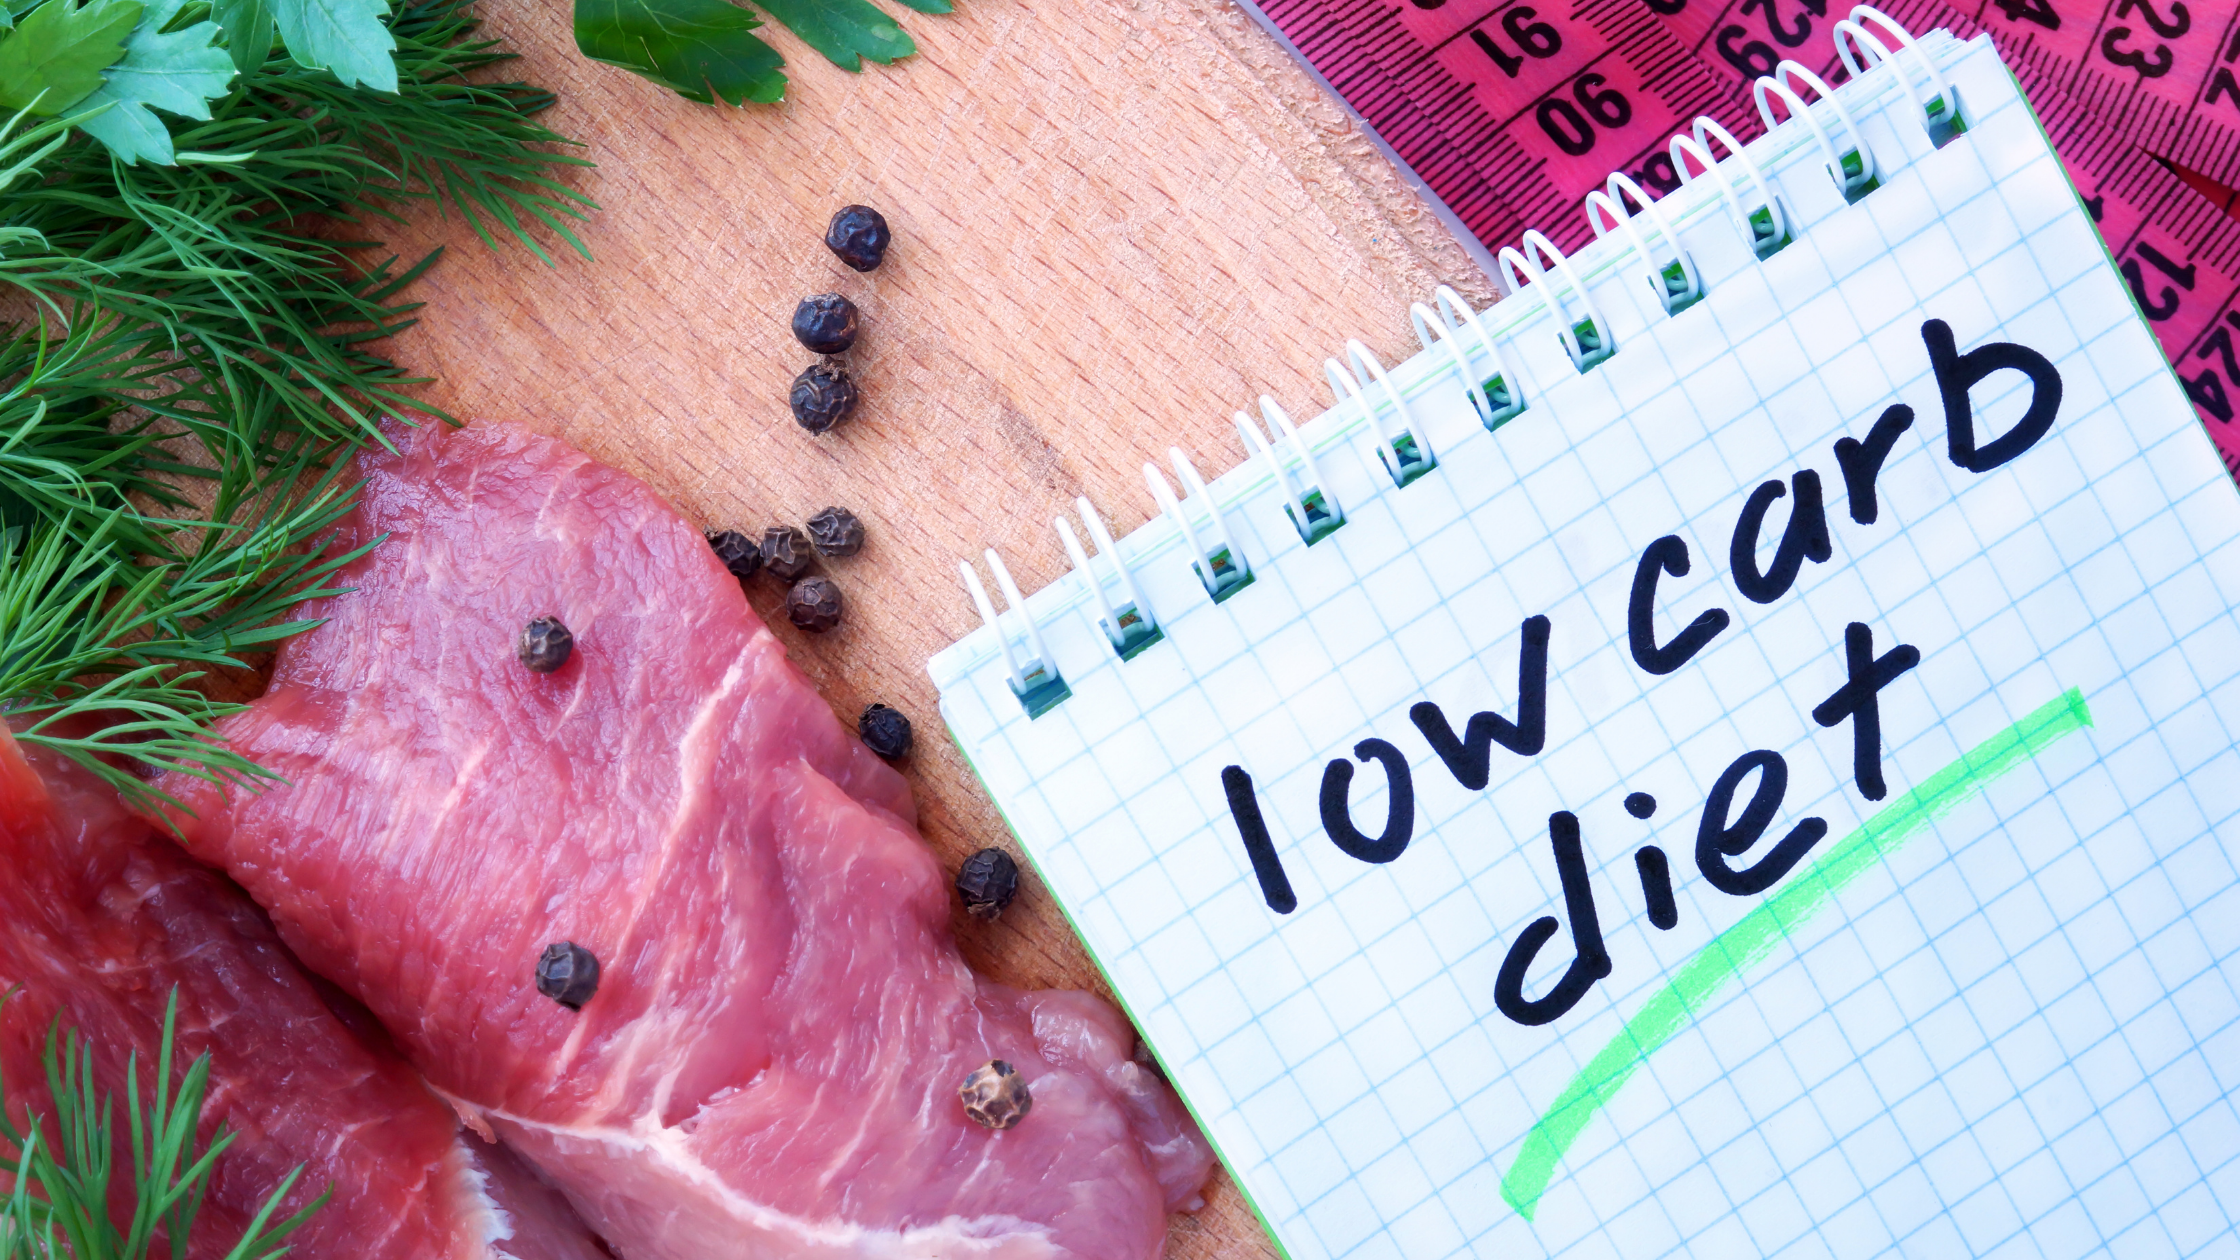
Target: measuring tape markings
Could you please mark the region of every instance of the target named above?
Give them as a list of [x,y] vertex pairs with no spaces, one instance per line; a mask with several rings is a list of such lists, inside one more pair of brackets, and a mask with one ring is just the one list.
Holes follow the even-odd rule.
[[[1366,118],[1393,120],[1386,140],[1411,163],[1441,169],[1451,164],[1465,166],[1505,204],[1516,210],[1510,189],[1489,177],[1475,157],[1474,135],[1447,128],[1387,71],[1388,63],[1403,60],[1409,35],[1376,3],[1346,3],[1335,0],[1276,0],[1264,10],[1306,51],[1313,45],[1330,50],[1314,63],[1347,101]],[[1514,238],[1529,225],[1520,211],[1511,232],[1479,238],[1491,248]],[[1439,186],[1427,173],[1426,182]]]
[[[1687,54],[1635,0],[1595,0],[1539,5],[1513,0],[1444,1],[1434,10],[1412,4],[1393,9],[1419,49],[1395,74],[1420,103],[1436,95],[1456,100],[1456,109],[1440,120],[1447,130],[1489,138],[1479,165],[1528,220],[1569,251],[1592,237],[1578,209],[1587,193],[1599,189],[1613,169],[1624,171],[1656,193],[1679,186],[1665,149],[1671,136],[1705,113],[1732,121],[1745,112],[1742,94]],[[1517,155],[1494,167],[1493,152]]]
[[2240,192],[2215,182],[2207,177],[2181,167],[2172,167],[2173,171],[2186,186],[2215,203],[2227,215],[2240,215]]
[[2101,229],[2141,312],[2146,316],[2230,471],[2240,478],[2240,222],[2197,193],[2148,154],[2103,132],[2097,145],[2084,142],[2074,134],[2090,125],[2073,121],[2048,129],[2055,142],[2078,150],[2088,209],[2100,208]]
[[[1541,227],[1568,250],[1592,237],[1578,206],[1616,168],[1658,191],[1678,185],[1664,150],[1670,136],[1706,112],[1731,121],[1748,114],[1744,95],[1685,52],[1635,0],[1421,0],[1391,5],[1376,0],[1297,0],[1269,5],[1267,12],[1304,48],[1306,33],[1347,32],[1349,46],[1329,49],[1315,64],[1351,103],[1389,110],[1394,87],[1519,215],[1522,225]],[[1517,237],[1481,237],[1490,249]],[[1407,160],[1419,160],[1410,147],[1394,144]],[[1439,160],[1428,144],[1420,160]]]
[[[2240,478],[2240,272],[2240,225],[2106,120],[2169,108],[2162,101],[2141,102],[2136,90],[2068,70],[2039,46],[2019,56],[2008,51],[2003,33],[1993,30],[2004,60],[2016,74],[2156,336],[2179,375],[2228,467]],[[1694,0],[1654,0],[1661,20],[1686,47],[1712,50],[1707,63],[1739,83],[1764,58],[1767,39],[1784,46],[1809,39],[1808,16],[1819,17],[1820,0],[1799,0],[1786,25],[1771,0],[1731,0],[1720,5]],[[1966,39],[1985,29],[1979,19],[1936,0],[1894,0],[1877,6],[1913,31],[1945,28]],[[2047,0],[1994,0],[2000,9],[2033,12]],[[1820,67],[1831,80],[1843,76],[1838,62]],[[2080,97],[2058,86],[2065,77],[2086,93]],[[2104,7],[2104,15],[2124,8],[2119,0]],[[2082,18],[2057,15],[2064,25]]]
[[[2127,140],[2225,184],[2240,181],[2240,35],[2240,11],[2177,0],[2107,0],[2097,10],[2076,0],[1999,0],[1996,5],[1975,5],[1969,15],[2000,39],[2003,56],[2032,78],[2049,83],[2092,107],[2102,123]],[[1985,11],[1994,6],[2002,16],[1994,18]]]
[[[1761,130],[1747,84],[1849,12],[1849,0],[1776,0],[1270,0],[1264,12],[1490,249],[1515,240],[1527,226],[1542,226],[1568,251],[1592,235],[1577,208],[1615,166],[1659,196],[1679,182],[1663,144],[1701,113],[1720,118],[1747,140]],[[2174,0],[1983,0],[1963,10],[1939,0],[1893,0],[1878,6],[1912,31],[1944,28],[1965,39],[1989,29],[2037,110],[2131,289],[2230,468],[2240,477],[2240,225],[2139,147],[2140,134],[2207,166],[2231,168],[2240,157],[2240,132],[2220,124],[2191,126],[2159,82],[2192,74],[2200,97],[2240,118],[2240,101],[2216,86],[2223,49],[2240,53],[2240,11],[2200,22]],[[2081,63],[2083,52],[2106,47],[2153,68],[2166,60],[2131,40],[2138,30],[2171,31],[2181,11],[2193,38],[2168,55],[2168,74],[2133,74],[2129,83]],[[1807,61],[1833,82],[1846,78],[1839,59],[1823,52]]]
[[[1877,6],[1914,32],[1944,27],[1963,39],[1988,31],[2035,103],[2047,88],[2072,96],[2116,135],[2227,186],[2240,184],[2240,6],[2210,8],[2195,0],[1981,0],[1954,4],[1941,0],[1894,0]],[[1842,67],[1812,36],[1848,12],[1847,0],[1831,15],[1827,0],[1643,0],[1693,53],[1747,80],[1771,72],[1777,60],[1794,57],[1831,78]]]
[[1257,7],[1323,78],[1481,242],[1500,242],[1516,238],[1528,225],[1521,214],[1481,176],[1448,137],[1399,90],[1361,48],[1375,33],[1364,28],[1361,14],[1336,11],[1316,0],[1266,0]]

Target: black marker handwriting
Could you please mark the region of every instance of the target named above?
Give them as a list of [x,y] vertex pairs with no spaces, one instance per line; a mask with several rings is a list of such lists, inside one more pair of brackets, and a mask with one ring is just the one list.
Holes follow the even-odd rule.
[[[1945,426],[1945,455],[1955,467],[1982,476],[2024,456],[2052,431],[2064,396],[2060,371],[2044,354],[2014,342],[1988,342],[1962,353],[1948,324],[1931,318],[1920,329]],[[1512,939],[1494,979],[1494,1005],[1509,1019],[1525,1027],[1549,1024],[1577,1007],[1614,966],[1604,938],[1579,814],[1564,809],[1548,816],[1549,843],[1562,891],[1562,914],[1534,917]],[[1694,869],[1714,891],[1735,897],[1765,894],[1796,869],[1828,835],[1826,820],[1810,815],[1780,826],[1790,767],[1776,751],[1754,748],[1736,757],[1715,780],[1695,824]],[[1828,565],[1835,554],[1821,471],[1807,466],[1757,484],[1742,500],[1728,541],[1728,574],[1741,598],[1758,605],[1775,604],[1806,582],[1807,563]],[[1515,718],[1491,710],[1471,712],[1459,734],[1440,703],[1428,696],[1408,708],[1409,723],[1463,791],[1486,791],[1494,779],[1494,748],[1527,759],[1548,747],[1551,619],[1542,613],[1521,624]],[[1373,735],[1324,765],[1318,805],[1322,827],[1337,850],[1361,862],[1384,865],[1401,859],[1416,834],[1417,795],[1407,752]],[[1919,667],[1921,649],[1903,641],[1877,654],[1872,627],[1854,620],[1843,630],[1844,681],[1809,711],[1820,729],[1851,723],[1853,786],[1869,802],[1885,799],[1881,694]],[[1693,559],[1683,537],[1669,532],[1644,546],[1634,569],[1625,611],[1625,635],[1632,662],[1651,676],[1670,675],[1702,653],[1735,619],[1727,607],[1705,606],[1667,640],[1658,639],[1657,592],[1663,577],[1688,577]],[[1886,404],[1862,437],[1842,436],[1832,445],[1853,525],[1875,527],[1886,514],[1880,476],[1916,423],[1912,405]],[[1222,770],[1223,791],[1263,901],[1277,914],[1291,914],[1299,904],[1261,810],[1252,777],[1239,764]],[[1646,918],[1660,932],[1680,922],[1680,893],[1665,848],[1635,839],[1632,852]],[[1997,373],[2019,372],[2030,393],[2020,420],[1996,436],[1979,436],[1971,391]],[[1387,788],[1384,817],[1375,836],[1357,826],[1350,801],[1357,763],[1377,765]],[[1540,997],[1526,996],[1526,980],[1541,952],[1568,927],[1572,954],[1559,979]],[[1636,789],[1623,794],[1623,807],[1639,827],[1659,812],[1656,797]],[[1785,500],[1788,509],[1769,563],[1759,567],[1759,551],[1774,505]]]

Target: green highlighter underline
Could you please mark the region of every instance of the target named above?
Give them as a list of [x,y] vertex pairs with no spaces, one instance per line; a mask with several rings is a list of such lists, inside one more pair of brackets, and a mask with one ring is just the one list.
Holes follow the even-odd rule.
[[2011,769],[2032,758],[2064,736],[2093,724],[2081,691],[2072,688],[1981,743],[1881,810],[1825,852],[1812,866],[1698,951],[1644,1004],[1573,1079],[1532,1128],[1501,1186],[1503,1197],[1529,1222],[1563,1157],[1583,1129],[1654,1051],[1668,1042],[1720,992],[1768,957],[1782,939],[1828,905],[1837,893],[1945,813]]

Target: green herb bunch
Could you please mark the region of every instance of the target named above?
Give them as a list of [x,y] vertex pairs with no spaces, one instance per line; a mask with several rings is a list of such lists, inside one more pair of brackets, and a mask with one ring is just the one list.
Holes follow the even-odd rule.
[[[361,262],[377,245],[347,238],[424,200],[463,214],[486,243],[509,237],[544,258],[539,232],[583,250],[570,228],[592,205],[559,178],[582,161],[535,117],[553,98],[526,83],[487,82],[487,70],[511,56],[476,33],[464,0],[400,0],[379,22],[393,50],[394,93],[304,65],[271,38],[200,118],[163,119],[173,162],[133,161],[87,129],[103,108],[46,118],[22,109],[0,131],[0,318],[14,318],[0,333],[0,704],[25,740],[64,751],[143,805],[157,796],[124,761],[227,779],[260,772],[206,736],[208,723],[233,709],[199,689],[203,675],[306,627],[289,610],[334,589],[329,579],[351,557],[320,550],[352,498],[345,457],[405,405],[412,378],[374,347],[414,322],[400,291],[437,260]],[[209,20],[209,4],[149,0],[173,33]],[[41,11],[76,0],[45,0],[0,41],[0,68]],[[88,735],[65,717],[101,712],[107,725]],[[313,223],[342,227],[341,239],[310,234]]]
[[[120,1170],[115,1166],[115,1099],[98,1094],[90,1048],[55,1024],[43,1051],[55,1137],[49,1138],[36,1114],[19,1130],[6,1110],[0,1108],[0,1136],[14,1184],[0,1204],[0,1260],[144,1260],[159,1253],[182,1256],[219,1156],[231,1145],[234,1136],[221,1130],[198,1151],[196,1136],[211,1066],[209,1054],[200,1055],[174,1085],[172,1075],[177,992],[172,990],[153,1073],[153,1095],[144,1104],[138,1084],[138,1055],[127,1062],[125,1094],[134,1206],[131,1218],[120,1226],[111,1213],[111,1187]],[[285,1253],[285,1239],[327,1201],[327,1192],[293,1216],[275,1223],[272,1218],[302,1172],[300,1166],[282,1180],[223,1260],[265,1260]]]
[[199,121],[210,118],[208,102],[224,95],[237,72],[250,75],[263,66],[278,37],[297,66],[329,70],[344,88],[360,84],[394,94],[401,85],[385,0],[216,0],[216,4],[186,0],[0,0],[0,109],[24,109],[44,118],[72,114],[84,129],[127,163],[145,159],[168,165],[175,159],[168,128],[151,107]]

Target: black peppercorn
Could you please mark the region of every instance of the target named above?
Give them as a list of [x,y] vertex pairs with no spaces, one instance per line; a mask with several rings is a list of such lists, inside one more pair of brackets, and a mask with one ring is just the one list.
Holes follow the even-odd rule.
[[599,963],[591,952],[572,942],[562,941],[547,945],[539,957],[536,968],[536,984],[540,993],[573,1010],[580,1010],[595,994],[599,981]]
[[744,580],[752,577],[763,566],[763,556],[757,543],[737,530],[709,531],[706,537],[716,556],[735,577]]
[[1016,897],[1019,869],[1009,854],[998,848],[985,848],[968,857],[960,868],[954,883],[969,915],[987,922],[996,919]]
[[798,423],[811,434],[822,434],[847,418],[856,407],[859,396],[856,386],[843,367],[827,363],[818,363],[802,371],[793,381],[789,396],[789,405]]
[[992,1129],[1007,1129],[1017,1124],[1031,1109],[1032,1098],[1023,1078],[1013,1066],[1002,1060],[993,1060],[970,1073],[958,1090],[966,1115],[975,1122]]
[[826,245],[847,265],[858,272],[868,272],[879,267],[891,240],[888,224],[879,212],[866,206],[850,205],[844,207],[833,216],[825,237]]
[[790,325],[795,336],[810,351],[821,354],[837,354],[847,351],[855,341],[859,330],[857,308],[846,296],[828,293],[810,296],[800,300]]
[[572,633],[555,617],[539,617],[527,623],[518,641],[517,653],[523,665],[534,672],[550,673],[559,669],[571,658],[573,644]]
[[799,530],[787,525],[774,525],[766,529],[759,546],[761,563],[773,576],[790,583],[809,571],[813,561],[808,540]]
[[809,576],[794,583],[787,594],[787,613],[794,626],[813,633],[823,633],[839,625],[842,613],[842,598],[838,587],[828,579],[818,576]]
[[863,546],[864,530],[860,521],[846,509],[835,506],[823,509],[807,520],[807,531],[814,548],[819,554],[830,557],[845,557],[855,555]]
[[911,750],[913,737],[911,724],[904,714],[884,704],[874,703],[865,709],[859,719],[859,733],[865,745],[879,756],[890,759],[902,758]]
[[1163,1082],[1167,1079],[1162,1067],[1145,1042],[1139,1036],[1130,1059],[1137,1067]]

